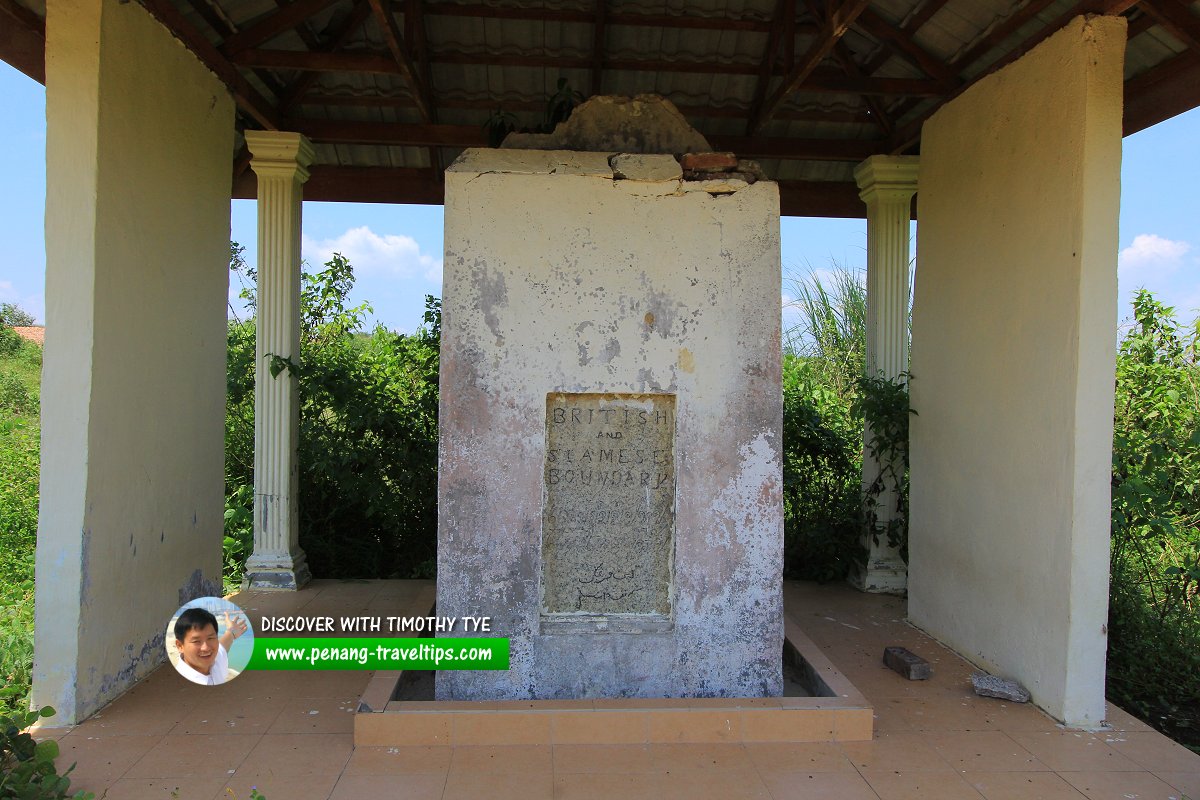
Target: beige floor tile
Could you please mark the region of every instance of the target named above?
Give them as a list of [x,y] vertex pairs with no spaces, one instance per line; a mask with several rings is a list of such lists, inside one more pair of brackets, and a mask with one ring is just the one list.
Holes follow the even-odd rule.
[[863,777],[856,772],[840,773],[771,772],[763,774],[763,780],[773,800],[878,800],[878,796]]
[[260,743],[260,737],[235,735],[195,735],[171,734],[158,740],[156,744],[127,771],[126,776],[133,778],[177,778],[183,776],[220,776],[236,769],[245,762],[250,752]]
[[1096,735],[1117,752],[1129,758],[1150,771],[1191,772],[1200,772],[1200,756],[1156,731],[1130,731],[1126,732],[1103,732]]
[[553,768],[555,775],[571,773],[642,773],[658,771],[647,745],[555,745],[553,749]]
[[490,773],[470,771],[456,771],[452,768],[448,776],[443,795],[443,800],[479,800],[484,797],[490,800],[550,800],[553,796],[553,778],[549,770],[518,773]]
[[760,772],[765,775],[769,772],[800,772],[811,773],[854,772],[855,768],[846,754],[836,743],[814,742],[812,743],[758,743],[745,745],[745,749]]
[[77,727],[73,732],[59,740],[60,753],[55,763],[60,775],[74,764],[75,768],[71,774],[72,788],[94,791],[99,797],[100,791],[121,777],[160,741],[159,736],[130,735],[126,736],[89,734]]
[[402,776],[392,775],[343,775],[337,782],[328,800],[391,800],[438,800],[442,797],[446,781],[445,774],[411,774]]
[[514,745],[510,746],[462,746],[454,748],[450,768],[450,773],[514,773],[537,774],[544,773],[548,776],[552,771],[552,748],[548,745]]
[[361,746],[355,748],[344,771],[344,775],[387,775],[444,774],[448,771],[452,756],[452,749],[447,746],[427,746],[371,747]]
[[952,767],[960,772],[1040,771],[1049,769],[1006,734],[998,731],[958,731],[960,732],[926,734],[926,740]]
[[756,767],[745,747],[739,744],[651,744],[648,749],[657,772],[673,774],[688,773],[700,771],[707,773],[717,771],[754,771]]
[[326,698],[311,698],[288,701],[284,704],[266,732],[274,734],[299,733],[353,733],[354,717],[358,703],[352,699]]
[[620,798],[639,799],[660,797],[654,792],[664,776],[648,773],[568,773],[555,775],[553,782],[553,800],[616,800]]
[[255,787],[266,800],[328,800],[338,776],[336,774],[316,775],[305,775],[289,774],[281,770],[268,768],[258,771],[249,771],[226,777],[225,785],[212,800],[249,800],[251,789]]
[[182,705],[171,704],[163,701],[123,696],[89,718],[78,727],[90,735],[142,735],[163,736],[175,729],[179,721],[187,716],[195,703],[189,702]]
[[1016,742],[1053,770],[1057,772],[1108,771],[1138,771],[1144,769],[1110,747],[1096,736],[1085,732],[1067,730],[1050,733],[1013,733],[1009,734]]
[[664,773],[645,775],[646,781],[645,792],[632,796],[659,800],[756,800],[770,800],[770,794],[766,785],[755,770],[732,770]]
[[1183,795],[1191,800],[1200,800],[1200,772],[1154,772],[1156,776],[1176,789],[1180,791]]
[[212,776],[146,779],[125,777],[116,782],[109,788],[107,797],[116,800],[211,800],[224,785],[224,776]]
[[958,774],[930,772],[866,771],[861,773],[881,800],[981,800],[982,795]]
[[225,701],[199,705],[192,708],[170,732],[177,734],[259,735],[266,733],[284,706],[284,701],[273,699],[257,699],[235,702]]
[[1105,721],[1108,727],[1116,731],[1149,731],[1153,730],[1152,726],[1139,719],[1130,713],[1110,702],[1106,702],[1106,717]]
[[1083,772],[1063,772],[1059,774],[1090,800],[1182,800],[1180,791],[1152,774],[1145,772],[1119,772],[1085,771]]
[[968,772],[963,775],[964,779],[988,800],[1082,800],[1082,795],[1074,788],[1057,774],[1052,772]]
[[302,776],[307,775],[340,774],[349,760],[353,745],[353,734],[265,734],[244,761],[246,770],[255,770],[269,766],[279,774]]
[[839,746],[858,770],[888,771],[897,770],[911,771],[953,771],[948,762],[937,753],[922,733],[879,733],[873,742],[854,742],[840,743]]

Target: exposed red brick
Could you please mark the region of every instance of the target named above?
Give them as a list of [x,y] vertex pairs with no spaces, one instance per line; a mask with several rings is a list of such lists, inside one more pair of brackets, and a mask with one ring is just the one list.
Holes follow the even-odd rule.
[[707,153],[692,153],[684,154],[681,159],[681,167],[687,171],[720,171],[731,170],[737,167],[738,160],[735,154],[724,152],[711,152]]

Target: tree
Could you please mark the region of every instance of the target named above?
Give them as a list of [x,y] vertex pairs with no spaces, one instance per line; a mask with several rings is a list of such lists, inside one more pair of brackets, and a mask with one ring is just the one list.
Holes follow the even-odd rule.
[[0,303],[0,324],[9,327],[14,327],[32,326],[36,323],[34,316],[17,305],[12,303]]

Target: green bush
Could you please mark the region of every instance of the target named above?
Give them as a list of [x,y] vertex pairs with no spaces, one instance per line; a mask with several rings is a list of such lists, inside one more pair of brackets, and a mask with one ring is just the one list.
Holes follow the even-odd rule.
[[[346,308],[346,298],[354,282],[351,264],[336,254],[319,273],[303,275],[301,359],[298,365],[276,357],[267,364],[279,380],[288,372],[298,373],[300,398],[300,542],[315,577],[432,577],[436,560],[437,395],[440,303],[427,297],[426,327],[409,336],[378,327],[369,334],[358,332],[366,307]],[[226,578],[234,581],[252,547],[254,319],[230,323],[226,444]],[[234,259],[230,265],[253,280],[256,275]]]
[[1123,337],[1117,359],[1112,488],[1111,584],[1109,613],[1108,696],[1171,735],[1193,746],[1200,745],[1200,542],[1200,368],[1197,364],[1198,326],[1181,333],[1172,311],[1143,290],[1134,301],[1135,326]]
[[25,730],[40,719],[53,716],[54,710],[47,706],[38,711],[0,713],[0,798],[16,800],[92,800],[95,794],[81,791],[69,795],[71,781],[68,776],[74,765],[60,775],[54,763],[59,754],[58,742],[51,740],[38,742]]

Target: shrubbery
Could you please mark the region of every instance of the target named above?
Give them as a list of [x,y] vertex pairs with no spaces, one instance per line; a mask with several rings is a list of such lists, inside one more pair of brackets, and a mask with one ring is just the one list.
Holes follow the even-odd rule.
[[1122,339],[1117,362],[1114,447],[1113,452],[1111,574],[1107,694],[1110,698],[1180,740],[1200,748],[1200,464],[1200,366],[1197,362],[1200,320],[1189,331],[1181,332],[1172,312],[1143,290],[1135,296],[1135,325]]
[[[298,366],[276,358],[269,366],[275,372],[298,368],[300,389],[300,542],[314,576],[348,578],[433,577],[436,549],[437,399],[441,304],[428,297],[424,328],[409,336],[378,327],[368,335],[359,332],[367,307],[348,308],[345,301],[353,284],[352,266],[338,254],[317,273],[303,275],[301,359]],[[255,323],[252,319],[229,325],[228,387],[226,442],[226,580],[236,582],[252,548],[253,446]],[[241,263],[237,249],[230,265],[253,281],[255,274]]]

